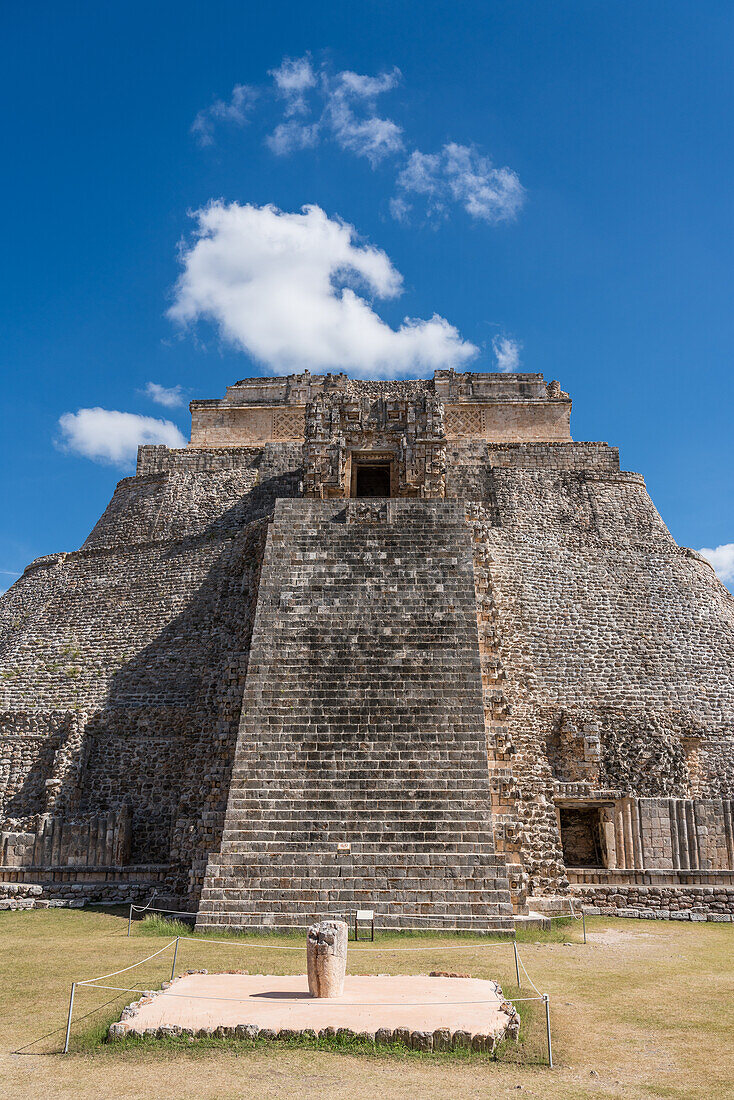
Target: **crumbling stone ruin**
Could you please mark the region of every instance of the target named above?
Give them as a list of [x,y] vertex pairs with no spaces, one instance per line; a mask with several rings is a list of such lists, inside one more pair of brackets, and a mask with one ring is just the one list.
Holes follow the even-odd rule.
[[570,440],[570,398],[540,375],[439,372],[426,381],[355,382],[340,374],[242,380],[220,400],[192,401],[192,442],[183,450],[141,446],[136,476],[121,480],[106,511],[80,550],[38,558],[0,602],[0,903],[3,907],[148,899],[197,912],[198,928],[289,926],[374,908],[379,926],[512,928],[513,915],[579,900],[597,911],[729,920],[734,909],[734,600],[699,554],[677,546],[651,502],[640,474],[621,471],[615,447]]

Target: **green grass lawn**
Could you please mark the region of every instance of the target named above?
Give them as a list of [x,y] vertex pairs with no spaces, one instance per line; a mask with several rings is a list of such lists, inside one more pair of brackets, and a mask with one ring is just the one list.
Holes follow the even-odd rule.
[[[155,952],[177,935],[191,937],[190,927],[151,918],[135,923],[128,939],[126,912],[44,910],[0,914],[0,1095],[14,1097],[230,1097],[234,1096],[403,1097],[525,1096],[546,1097],[734,1097],[734,926],[589,918],[587,946],[582,943],[579,922],[556,922],[550,934],[525,929],[518,938],[520,954],[534,983],[551,997],[555,1069],[545,1067],[545,1018],[542,1004],[517,1001],[523,1022],[519,1044],[504,1044],[498,1059],[465,1052],[429,1055],[349,1041],[236,1042],[225,1040],[133,1040],[112,1044],[104,1042],[107,1026],[136,994],[81,987],[77,993],[70,1055],[61,1056],[71,982],[126,967]],[[510,1000],[534,994],[525,981],[517,991],[512,947],[485,937],[422,934],[377,936],[375,943],[350,944],[349,969],[352,973],[421,973],[444,969],[499,980]],[[304,935],[222,936],[219,944],[181,938],[176,969],[245,970],[255,973],[304,973]],[[101,983],[141,989],[156,988],[170,976],[173,952],[171,948],[148,963]]]

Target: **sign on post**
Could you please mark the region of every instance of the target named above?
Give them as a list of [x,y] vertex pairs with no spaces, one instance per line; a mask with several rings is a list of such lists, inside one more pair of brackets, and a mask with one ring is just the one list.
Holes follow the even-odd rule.
[[371,940],[374,941],[374,910],[357,910],[355,916],[355,940],[358,940],[359,936],[359,927],[360,923],[370,923],[371,927]]

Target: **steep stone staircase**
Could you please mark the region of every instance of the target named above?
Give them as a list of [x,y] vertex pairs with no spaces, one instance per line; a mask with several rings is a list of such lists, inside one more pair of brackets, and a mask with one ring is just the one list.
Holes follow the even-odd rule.
[[196,928],[297,926],[318,917],[374,908],[380,927],[512,929],[512,908],[504,860],[494,852],[470,534],[459,502],[403,500],[308,501],[280,500],[268,535],[238,740],[221,849],[210,856]]

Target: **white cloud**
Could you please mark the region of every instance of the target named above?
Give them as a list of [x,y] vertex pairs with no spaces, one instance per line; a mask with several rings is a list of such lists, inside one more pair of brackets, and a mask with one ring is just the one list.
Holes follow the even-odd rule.
[[333,98],[330,105],[330,117],[335,138],[340,147],[357,155],[366,157],[373,167],[388,155],[399,152],[403,147],[402,129],[391,120],[374,116],[361,120],[353,113],[346,100]]
[[403,189],[429,195],[434,194],[442,188],[442,182],[440,178],[441,158],[438,154],[424,154],[416,149],[410,156],[406,165],[401,172],[398,178],[398,183]]
[[346,70],[341,72],[337,75],[336,82],[339,87],[352,96],[372,101],[379,95],[396,88],[401,79],[402,75],[399,68],[395,67],[389,72],[385,72],[376,77],[362,75]]
[[177,385],[174,387],[168,388],[153,382],[148,382],[143,392],[148,397],[153,401],[165,407],[170,408],[181,407],[184,403],[184,394],[181,386]]
[[[411,148],[400,123],[377,112],[377,99],[397,88],[403,76],[397,67],[374,76],[345,70],[333,74],[324,64],[314,69],[310,55],[297,58],[284,58],[279,67],[269,71],[274,86],[263,90],[265,102],[278,101],[283,108],[280,121],[271,120],[265,142],[274,154],[283,157],[330,141],[338,147],[368,161],[373,168],[394,157],[398,191],[389,204],[394,218],[406,224],[411,205],[407,197],[410,193],[424,196],[430,218],[445,218],[453,205],[461,206],[472,218],[492,224],[515,219],[523,203],[525,192],[516,173],[508,167],[497,167],[474,146],[448,142],[436,153],[427,154]],[[218,99],[211,107],[197,115],[192,128],[202,144],[212,144],[215,123],[222,120],[244,125],[259,90],[249,85],[235,85],[229,103]]]
[[282,212],[273,206],[226,204],[220,201],[196,212],[197,226],[193,240],[181,248],[182,271],[168,316],[185,326],[203,318],[216,324],[222,336],[277,373],[300,370],[344,370],[355,375],[391,377],[461,365],[478,353],[475,346],[461,338],[457,330],[437,314],[429,320],[405,319],[397,331],[385,323],[358,289],[383,299],[396,298],[402,291],[402,279],[383,250],[357,242],[354,227],[329,217],[317,206],[307,206],[299,213]]
[[[388,155],[398,152],[403,148],[402,128],[390,119],[374,115],[376,97],[393,89],[399,81],[401,75],[398,68],[374,78],[347,71],[340,72],[332,82],[324,74],[323,81],[327,102],[324,117],[329,121],[335,140],[340,147],[367,158],[373,166]],[[367,111],[367,117],[360,117],[354,109]]]
[[320,135],[320,126],[318,122],[307,124],[292,119],[278,125],[272,133],[266,137],[266,143],[276,155],[286,155],[316,145]]
[[[323,67],[315,74],[309,56],[285,59],[279,68],[269,71],[275,82],[277,95],[285,101],[286,120],[278,125],[266,138],[266,143],[276,155],[283,155],[314,146],[323,138],[331,138],[343,149],[367,158],[373,166],[390,154],[400,151],[403,146],[402,129],[392,120],[375,114],[375,98],[397,86],[401,73],[396,69],[373,77],[345,71],[333,76]],[[311,110],[305,94],[314,91],[317,97],[317,116],[308,123],[305,119]]]
[[518,213],[524,197],[524,190],[516,174],[506,167],[495,169],[489,158],[479,155],[475,149],[449,142],[444,148],[445,171],[454,198],[463,204],[469,215],[492,222],[512,219]]
[[248,85],[238,84],[233,87],[231,96],[228,102],[219,99],[215,100],[209,108],[198,112],[191,127],[191,132],[194,133],[201,145],[211,145],[213,141],[213,132],[217,122],[223,121],[242,126],[249,121],[248,115],[258,95],[257,89]]
[[502,335],[496,335],[492,341],[492,347],[496,358],[499,371],[508,373],[516,371],[520,364],[520,352],[522,348],[522,344],[518,341],[510,337]]
[[62,449],[104,463],[127,467],[135,461],[138,446],[142,444],[164,444],[170,448],[181,448],[186,446],[187,440],[172,421],[96,407],[65,413],[59,419],[61,434],[59,445]]
[[448,201],[459,203],[472,217],[492,223],[512,220],[518,213],[524,200],[524,190],[516,174],[509,168],[494,168],[490,160],[471,147],[448,142],[438,154],[424,154],[417,150],[412,153],[396,181],[401,191],[422,194],[429,198],[428,210],[430,215],[443,212]]
[[399,222],[407,222],[412,207],[406,200],[398,196],[393,196],[389,201],[389,207],[392,217]]
[[734,581],[734,543],[723,544],[715,548],[701,548],[698,552],[710,562],[720,580],[725,583]]
[[296,59],[284,58],[279,68],[269,71],[269,75],[273,77],[278,93],[286,102],[286,115],[303,114],[308,110],[305,97],[305,93],[317,84],[309,56]]

